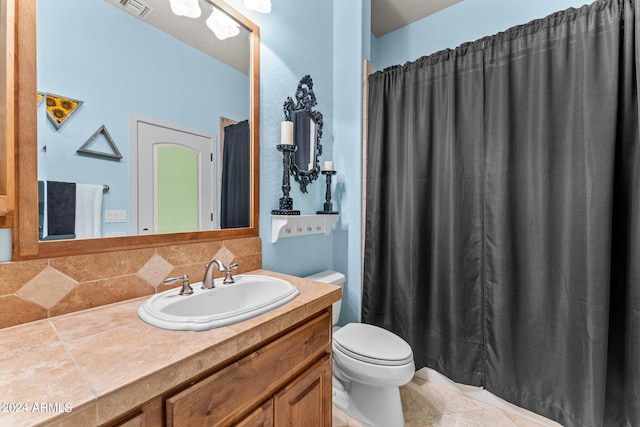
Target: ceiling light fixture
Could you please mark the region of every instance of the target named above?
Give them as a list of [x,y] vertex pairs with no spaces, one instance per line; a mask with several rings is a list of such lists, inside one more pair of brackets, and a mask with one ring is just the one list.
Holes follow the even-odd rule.
[[246,8],[257,11],[261,13],[271,13],[271,0],[244,0],[244,4]]
[[202,12],[198,0],[170,0],[170,7],[173,13],[178,16],[183,16],[191,18],[196,18],[200,17]]
[[220,41],[238,35],[240,31],[238,23],[227,15],[216,8],[214,8],[210,17],[206,19],[206,24]]

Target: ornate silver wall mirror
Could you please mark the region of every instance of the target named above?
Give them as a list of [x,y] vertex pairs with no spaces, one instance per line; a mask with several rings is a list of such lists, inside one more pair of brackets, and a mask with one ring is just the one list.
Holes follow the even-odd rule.
[[323,130],[323,113],[312,109],[317,103],[313,88],[313,83],[310,75],[305,75],[299,82],[294,99],[288,97],[284,104],[284,110],[285,120],[293,122],[293,142],[297,149],[293,157],[291,172],[295,180],[299,182],[302,193],[306,193],[308,185],[318,178],[320,172],[319,159],[322,153],[322,146],[320,142]]

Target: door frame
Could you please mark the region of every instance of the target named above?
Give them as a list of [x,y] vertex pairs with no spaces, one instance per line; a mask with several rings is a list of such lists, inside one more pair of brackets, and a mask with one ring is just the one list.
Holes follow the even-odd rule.
[[[140,235],[138,232],[138,217],[139,213],[138,194],[139,183],[138,176],[138,151],[139,147],[138,134],[138,123],[146,123],[155,126],[162,127],[185,133],[189,133],[210,139],[212,143],[211,151],[213,156],[216,145],[216,136],[212,134],[159,120],[133,113],[130,113],[130,141],[131,145],[130,150],[130,219],[130,231],[131,235]],[[217,173],[214,169],[212,187],[213,193],[213,203],[215,208],[218,202],[217,183]],[[212,209],[213,217],[213,224],[218,224],[218,214],[217,209]],[[219,161],[219,159],[212,159],[212,161]],[[196,231],[208,231],[206,230],[193,230]],[[153,234],[156,234],[155,229]]]

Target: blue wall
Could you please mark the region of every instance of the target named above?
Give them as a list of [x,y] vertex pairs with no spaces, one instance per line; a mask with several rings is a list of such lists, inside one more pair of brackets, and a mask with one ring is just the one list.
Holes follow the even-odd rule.
[[[321,164],[326,160],[333,160],[333,128],[334,124],[333,105],[333,11],[332,2],[305,0],[274,0],[271,14],[262,14],[245,9],[241,0],[232,0],[228,2],[260,27],[261,44],[260,49],[260,212],[260,232],[263,248],[263,267],[270,270],[302,276],[333,268],[333,235],[315,235],[281,239],[271,244],[271,210],[278,208],[279,199],[282,195],[282,154],[275,149],[280,140],[280,122],[284,120],[283,105],[287,97],[294,97],[300,79],[307,74],[311,75],[318,104],[315,108],[324,115]],[[325,185],[323,177],[309,186],[306,195],[301,192],[297,183],[293,181],[291,195],[294,201],[294,209],[300,210],[302,214],[313,214],[323,206]]]
[[577,8],[592,1],[576,0],[464,0],[444,10],[378,38],[376,56],[371,60],[378,70],[392,65],[401,64],[444,49],[456,47],[465,42],[473,41],[505,30],[571,7]]
[[[38,108],[39,150],[39,179],[110,185],[111,190],[104,197],[103,209],[125,210],[130,212],[130,122],[129,113],[136,114],[218,136],[218,117],[223,116],[240,121],[249,118],[249,83],[248,76],[192,48],[136,18],[101,0],[38,1],[38,90],[81,100],[85,102],[58,131],[47,121],[44,101]],[[101,125],[105,125],[124,158],[120,161],[79,155],[75,152]],[[102,232],[129,231],[129,224],[105,224]],[[92,148],[107,150],[106,142],[100,138]],[[40,148],[46,144],[46,152]]]
[[370,0],[353,0],[351,1],[336,1],[334,5],[334,118],[334,154],[336,168],[339,172],[336,182],[336,200],[341,216],[334,234],[334,269],[341,272],[347,276],[346,285],[343,289],[343,302],[340,323],[360,321],[361,294],[362,196],[362,95],[363,61],[370,49]]

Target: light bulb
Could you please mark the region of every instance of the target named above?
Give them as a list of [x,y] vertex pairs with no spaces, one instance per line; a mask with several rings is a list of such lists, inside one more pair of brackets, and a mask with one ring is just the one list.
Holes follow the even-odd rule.
[[238,23],[236,22],[227,15],[219,10],[214,8],[210,17],[206,19],[206,24],[220,41],[227,38],[237,36],[240,31]]

